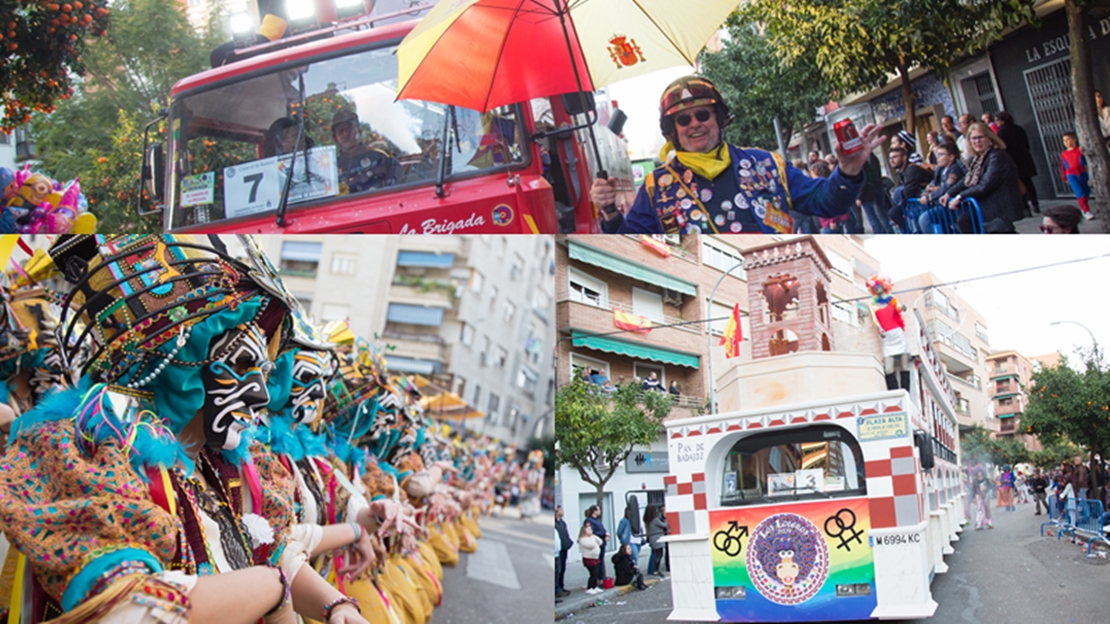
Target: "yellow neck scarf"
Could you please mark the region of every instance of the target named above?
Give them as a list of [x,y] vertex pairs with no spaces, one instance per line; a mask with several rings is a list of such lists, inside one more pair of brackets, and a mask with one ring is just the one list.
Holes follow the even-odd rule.
[[705,179],[713,180],[731,165],[731,158],[730,151],[726,143],[722,142],[719,146],[709,153],[699,153],[678,151],[672,143],[668,141],[663,147],[660,153],[660,160],[666,161],[669,154],[673,151],[678,160],[684,166]]

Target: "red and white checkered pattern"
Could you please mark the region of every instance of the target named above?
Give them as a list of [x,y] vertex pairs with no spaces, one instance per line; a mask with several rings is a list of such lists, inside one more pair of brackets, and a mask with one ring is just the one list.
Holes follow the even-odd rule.
[[701,516],[707,517],[707,501],[705,477],[705,472],[691,473],[689,480],[679,481],[679,475],[669,475],[664,478],[666,500],[667,520],[671,534],[697,534],[696,517]]
[[899,526],[912,526],[924,521],[924,493],[918,484],[918,462],[911,445],[889,447],[888,458],[865,461],[868,492],[870,503],[872,528],[887,528]]

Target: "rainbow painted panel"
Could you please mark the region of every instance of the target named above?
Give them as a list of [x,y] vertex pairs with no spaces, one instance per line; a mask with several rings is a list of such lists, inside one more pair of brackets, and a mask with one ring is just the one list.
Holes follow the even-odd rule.
[[717,610],[723,622],[794,622],[868,619],[876,606],[873,555],[868,539],[870,528],[868,500],[865,496],[822,501],[733,508],[710,511],[711,549]]

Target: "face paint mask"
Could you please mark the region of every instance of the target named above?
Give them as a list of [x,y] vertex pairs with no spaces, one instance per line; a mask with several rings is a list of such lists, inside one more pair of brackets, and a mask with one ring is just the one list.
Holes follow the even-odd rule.
[[329,367],[325,354],[319,351],[301,350],[294,358],[290,396],[292,407],[292,416],[295,422],[307,425],[315,423],[323,409],[326,392],[326,380]]
[[238,447],[242,432],[252,423],[256,409],[260,410],[269,403],[269,394],[266,387],[265,376],[272,364],[267,356],[265,337],[259,328],[252,323],[238,326],[226,332],[214,341],[209,356],[213,361],[202,369],[202,379],[206,393],[203,409],[206,441],[210,448],[232,450]]

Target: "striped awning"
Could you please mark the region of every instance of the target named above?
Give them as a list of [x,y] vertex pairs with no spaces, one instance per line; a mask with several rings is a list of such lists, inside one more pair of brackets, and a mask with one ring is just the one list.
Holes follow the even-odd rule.
[[424,360],[400,356],[385,355],[387,368],[392,372],[420,374],[425,375],[438,373],[443,365],[439,362],[430,360]]
[[400,251],[398,255],[397,266],[412,267],[445,268],[449,268],[453,266],[454,262],[454,255],[450,253],[439,254],[430,252]]
[[390,303],[387,313],[387,321],[391,322],[427,326],[439,326],[443,323],[444,309],[440,308],[398,303]]
[[665,349],[640,343],[634,343],[608,337],[591,335],[576,331],[572,331],[573,347],[583,347],[630,357],[641,360],[647,360],[693,368],[699,368],[699,355]]

